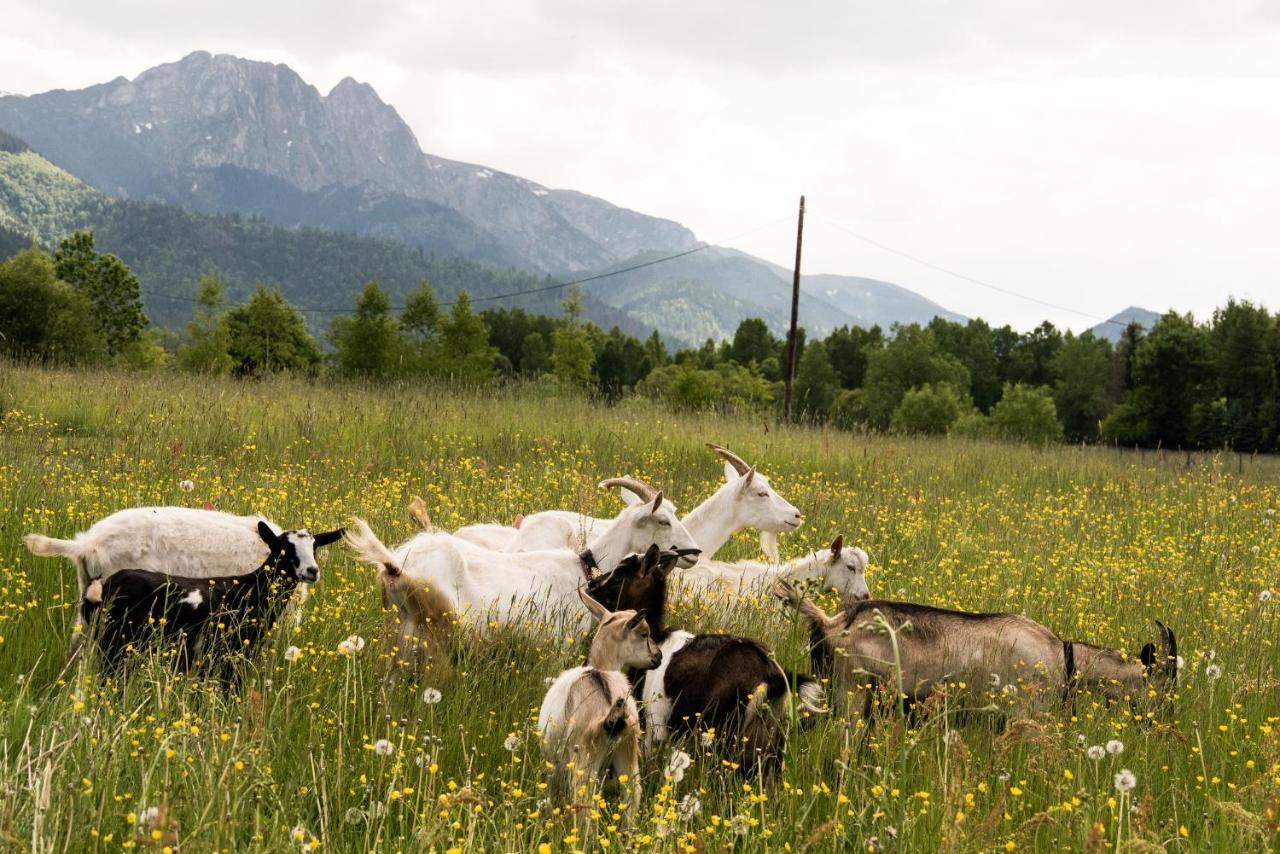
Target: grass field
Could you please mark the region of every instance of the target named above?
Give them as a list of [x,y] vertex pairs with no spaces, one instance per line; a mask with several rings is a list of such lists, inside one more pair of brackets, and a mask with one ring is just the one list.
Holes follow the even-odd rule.
[[[0,849],[376,850],[785,850],[1256,850],[1280,847],[1280,595],[1276,509],[1280,507],[1280,468],[1262,460],[1237,473],[1236,458],[1165,461],[1106,451],[854,437],[843,433],[780,429],[727,416],[672,416],[642,404],[611,409],[516,390],[472,395],[417,389],[318,387],[294,381],[238,383],[167,376],[52,372],[0,367]],[[359,513],[390,543],[412,532],[403,507],[419,492],[443,528],[554,507],[613,514],[617,500],[592,486],[600,477],[633,472],[660,487],[685,511],[710,494],[722,474],[702,442],[719,441],[762,467],[777,490],[805,512],[805,528],[781,541],[784,557],[824,545],[837,533],[871,553],[873,594],[949,607],[1023,612],[1062,634],[1135,651],[1155,634],[1155,617],[1175,628],[1185,661],[1172,709],[1157,722],[1137,721],[1131,709],[1079,698],[1074,719],[1059,710],[998,728],[941,714],[911,725],[891,714],[867,729],[836,715],[792,736],[783,778],[769,787],[725,771],[696,745],[684,745],[695,761],[679,781],[664,775],[665,755],[646,761],[642,811],[629,822],[614,796],[569,808],[546,802],[540,751],[531,729],[547,678],[579,660],[583,640],[564,632],[508,633],[463,647],[451,672],[390,679],[374,572],[338,545],[327,552],[300,625],[284,624],[269,641],[241,696],[146,668],[124,684],[105,685],[84,665],[64,669],[77,587],[68,563],[29,557],[19,539],[30,530],[66,537],[111,511],[139,504],[180,504],[266,514],[286,526],[332,527]],[[771,643],[785,667],[808,667],[804,630],[773,601],[728,605],[682,601],[672,621],[688,628],[746,633]],[[756,539],[743,534],[730,546],[734,558],[756,557]],[[1118,793],[1112,780],[1124,768],[1137,778],[1132,792]],[[1086,748],[1112,741],[1124,749],[1092,760]],[[352,634],[369,642],[353,655],[337,649]]]

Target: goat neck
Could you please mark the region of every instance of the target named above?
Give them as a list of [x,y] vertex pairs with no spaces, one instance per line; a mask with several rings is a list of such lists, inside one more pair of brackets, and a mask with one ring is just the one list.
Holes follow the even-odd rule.
[[693,540],[702,550],[700,560],[710,560],[740,528],[735,517],[736,491],[741,487],[737,481],[724,483],[708,498],[691,511],[682,521]]

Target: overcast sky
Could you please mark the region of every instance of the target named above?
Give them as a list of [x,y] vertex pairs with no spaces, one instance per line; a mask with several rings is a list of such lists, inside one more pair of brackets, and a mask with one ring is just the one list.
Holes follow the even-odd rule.
[[[346,75],[369,83],[405,117],[427,152],[482,164],[680,221],[709,242],[726,243],[791,266],[797,196],[808,195],[804,270],[880,277],[911,288],[956,311],[1026,328],[1044,318],[1078,330],[1130,304],[1192,311],[1203,318],[1230,294],[1280,308],[1280,3],[1236,0],[1135,2],[744,2],[740,0],[376,2],[225,0],[216,4],[8,0],[0,33],[0,90],[29,93],[101,83],[201,49],[287,63],[324,92]],[[850,231],[954,271],[1064,307],[1052,309],[948,276],[856,239]]]

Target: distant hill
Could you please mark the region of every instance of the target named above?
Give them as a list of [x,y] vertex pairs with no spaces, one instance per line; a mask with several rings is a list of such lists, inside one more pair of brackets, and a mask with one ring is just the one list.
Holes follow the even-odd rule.
[[[368,85],[346,78],[324,95],[287,66],[197,51],[178,61],[77,91],[58,90],[27,96],[0,96],[0,128],[24,139],[46,159],[105,195],[137,202],[156,202],[200,213],[252,215],[287,228],[321,228],[390,241],[440,257],[451,256],[558,278],[583,276],[698,247],[694,233],[677,222],[633,211],[581,192],[552,188],[495,169],[425,154],[407,123]],[[728,337],[744,316],[764,316],[778,331],[789,315],[789,273],[732,249],[716,249],[590,286],[597,307],[660,329],[668,339],[690,342]],[[890,284],[831,276],[823,289],[806,286],[801,321],[815,334],[844,323],[881,324],[926,320],[945,309]],[[299,303],[331,297],[329,280],[322,276],[317,286],[326,292],[310,295],[299,281]],[[66,211],[38,211],[62,224]],[[360,285],[352,280],[342,301],[350,301]],[[22,219],[35,231],[48,232],[47,224]],[[844,300],[846,282],[857,294],[857,300]],[[157,247],[151,257],[183,250]]]
[[1097,337],[1106,339],[1114,343],[1118,341],[1127,326],[1135,321],[1148,331],[1153,327],[1160,318],[1160,314],[1143,308],[1130,306],[1089,330]]
[[[374,278],[390,290],[395,304],[425,276],[446,302],[464,288],[475,298],[544,286],[549,280],[525,271],[501,270],[460,258],[443,258],[403,244],[312,228],[286,229],[257,218],[237,214],[205,215],[162,204],[114,199],[103,195],[29,150],[19,154],[0,152],[0,246],[16,251],[29,245],[32,239],[52,248],[65,235],[82,228],[93,228],[99,249],[120,256],[140,278],[147,313],[154,323],[177,327],[192,316],[191,298],[200,275],[215,270],[225,278],[232,302],[244,298],[259,280],[279,286],[287,299],[300,306],[329,310],[306,314],[312,326],[321,331],[338,312],[348,311],[362,283]],[[588,295],[584,302],[584,316],[606,328],[617,324],[632,335],[647,335],[651,329]],[[558,314],[563,290],[505,300],[501,303],[545,314]]]

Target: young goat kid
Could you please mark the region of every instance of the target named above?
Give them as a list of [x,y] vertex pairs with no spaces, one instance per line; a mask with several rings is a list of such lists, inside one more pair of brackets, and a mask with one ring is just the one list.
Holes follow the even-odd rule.
[[538,728],[545,754],[552,765],[553,792],[562,797],[574,791],[574,775],[584,775],[592,786],[609,767],[617,778],[627,774],[634,813],[639,804],[641,787],[638,779],[640,727],[636,702],[622,667],[651,668],[658,665],[662,655],[650,635],[643,611],[623,610],[611,612],[579,589],[579,598],[599,624],[584,666],[564,670],[552,683],[544,699],[538,716]]
[[680,555],[678,551],[659,551],[655,546],[642,555],[631,555],[610,573],[593,578],[586,588],[589,596],[608,607],[638,609],[644,613],[662,652],[662,662],[643,676],[640,691],[645,718],[646,745],[651,748],[668,740],[670,736],[714,728],[718,746],[750,775],[758,768],[769,776],[780,769],[785,746],[789,696],[794,687],[803,708],[812,713],[823,712],[823,692],[816,679],[783,671],[765,645],[753,639],[724,635],[697,635],[665,627],[667,580]]
[[304,529],[277,534],[262,520],[257,527],[258,535],[269,551],[266,560],[253,572],[237,576],[197,579],[138,569],[123,569],[90,583],[81,602],[81,619],[93,632],[103,659],[104,674],[116,674],[127,666],[126,655],[155,643],[172,650],[175,670],[185,673],[199,660],[220,663],[219,676],[230,683],[235,673],[233,657],[249,657],[264,635],[273,628],[298,582],[315,582],[320,574],[313,550],[341,539],[342,530],[312,535]]

